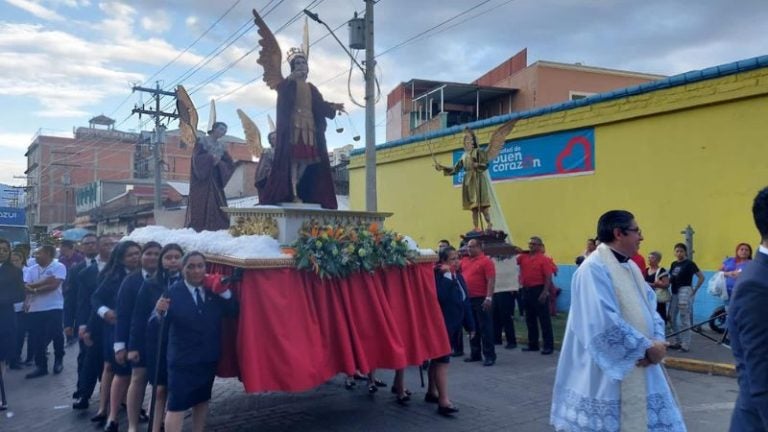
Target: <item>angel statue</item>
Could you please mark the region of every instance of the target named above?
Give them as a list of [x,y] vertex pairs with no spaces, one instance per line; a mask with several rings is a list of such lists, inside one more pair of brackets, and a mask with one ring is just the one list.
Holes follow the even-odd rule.
[[463,210],[472,210],[472,218],[475,231],[481,231],[480,224],[480,214],[482,213],[489,231],[493,228],[490,214],[491,198],[489,193],[491,188],[490,179],[487,170],[490,161],[496,158],[503,147],[506,138],[513,128],[517,120],[516,119],[507,122],[493,132],[487,149],[480,148],[474,131],[468,128],[464,128],[464,154],[453,167],[447,167],[435,162],[435,169],[447,176],[453,175],[463,170],[464,174],[462,182],[462,200]]
[[227,133],[227,124],[215,121],[215,106],[212,100],[211,113],[207,135],[199,136],[197,131],[198,115],[193,103],[183,86],[179,85],[177,89],[177,104],[180,126],[180,135],[182,142],[193,149],[193,155],[191,161],[189,194],[185,226],[193,229],[198,232],[205,230],[214,231],[229,228],[229,217],[221,208],[227,206],[224,188],[234,172],[234,162],[222,143],[217,141]]
[[259,204],[278,204],[282,202],[295,202],[316,203],[327,209],[337,209],[337,204],[325,139],[326,119],[333,119],[337,111],[344,112],[344,104],[326,102],[316,87],[307,81],[308,70],[308,39],[305,34],[304,48],[293,48],[286,54],[291,73],[285,79],[281,72],[282,54],[274,34],[254,9],[254,20],[261,38],[258,43],[262,46],[257,62],[264,67],[263,79],[270,88],[277,91],[276,134],[276,144],[271,171],[259,196]]
[[270,132],[267,137],[268,142],[270,147],[264,149],[261,144],[261,134],[254,122],[241,110],[238,109],[237,112],[241,120],[245,133],[246,141],[254,158],[258,159],[258,164],[256,168],[254,184],[258,192],[259,198],[263,195],[267,180],[271,172],[274,156],[274,152],[276,136],[276,128],[271,116],[267,115],[270,128]]

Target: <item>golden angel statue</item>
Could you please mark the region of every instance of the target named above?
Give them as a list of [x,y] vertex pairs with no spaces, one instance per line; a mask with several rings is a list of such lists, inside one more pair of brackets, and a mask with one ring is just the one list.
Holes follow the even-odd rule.
[[462,182],[462,205],[464,210],[471,210],[473,223],[475,231],[481,231],[480,222],[480,214],[482,214],[489,231],[493,228],[490,212],[491,200],[490,190],[492,186],[487,171],[489,163],[498,156],[504,145],[505,139],[512,130],[517,120],[513,119],[505,123],[493,132],[487,149],[480,148],[475,133],[470,128],[465,128],[463,142],[465,152],[453,167],[447,167],[435,162],[435,169],[447,176],[453,175],[463,170],[464,174]]
[[221,209],[227,205],[224,189],[234,171],[234,163],[228,152],[218,140],[227,134],[227,124],[215,121],[215,105],[212,100],[211,113],[207,135],[199,137],[197,132],[198,114],[193,103],[183,86],[179,85],[177,89],[177,108],[179,117],[180,137],[183,143],[193,148],[193,155],[191,161],[189,194],[185,226],[199,232],[205,230],[212,231],[229,228],[229,216]]
[[307,81],[308,69],[308,42],[305,36],[305,47],[289,49],[287,56],[291,74],[284,78],[282,74],[282,53],[275,37],[258,13],[253,10],[254,20],[261,38],[259,42],[261,48],[257,62],[264,67],[263,79],[270,88],[277,91],[276,134],[276,144],[270,173],[259,195],[259,204],[275,204],[294,201],[320,204],[323,208],[336,209],[337,205],[325,138],[327,119],[333,119],[337,111],[344,112],[344,104],[326,102],[316,87]]

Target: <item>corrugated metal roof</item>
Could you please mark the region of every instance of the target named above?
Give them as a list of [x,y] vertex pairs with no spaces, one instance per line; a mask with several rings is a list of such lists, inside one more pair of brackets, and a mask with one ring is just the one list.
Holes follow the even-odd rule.
[[[703,81],[758,69],[768,67],[768,55],[752,58],[675,75],[667,78],[638,85],[596,94],[585,98],[520,112],[502,115],[423,134],[416,135],[375,146],[377,151],[397,147],[415,142],[433,139],[458,133],[466,127],[477,129],[500,124],[512,119],[521,119],[530,118],[621,98]],[[352,156],[364,154],[364,147],[351,151]]]

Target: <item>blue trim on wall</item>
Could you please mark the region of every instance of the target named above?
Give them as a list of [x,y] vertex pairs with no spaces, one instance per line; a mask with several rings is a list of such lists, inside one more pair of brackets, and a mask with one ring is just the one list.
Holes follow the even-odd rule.
[[[709,294],[707,288],[710,279],[717,271],[703,271],[706,279],[704,283],[695,296],[694,309],[694,322],[700,322],[708,319],[711,314],[715,309],[723,304],[722,300]],[[568,311],[570,306],[571,296],[571,282],[573,275],[578,267],[575,265],[564,265],[558,264],[558,275],[554,278],[555,285],[562,290],[560,296],[558,296],[556,304],[558,311]]]
[[[460,132],[466,127],[477,129],[500,124],[512,119],[522,119],[535,117],[621,98],[679,86],[763,68],[768,66],[768,55],[764,55],[698,70],[690,71],[659,80],[597,94],[585,98],[520,112],[498,116],[431,132],[413,136],[377,145],[376,150],[383,150],[401,146],[416,142],[452,135]],[[352,151],[350,156],[356,156],[364,153],[364,147]]]

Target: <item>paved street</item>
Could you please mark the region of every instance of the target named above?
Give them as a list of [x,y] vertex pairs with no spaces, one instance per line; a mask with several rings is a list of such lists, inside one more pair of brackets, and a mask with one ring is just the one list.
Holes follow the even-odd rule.
[[[299,394],[269,394],[245,395],[237,379],[219,380],[215,384],[213,402],[208,424],[212,431],[306,432],[311,431],[417,431],[430,430],[453,431],[550,431],[548,419],[552,386],[557,357],[499,349],[497,366],[487,368],[475,363],[469,364],[453,360],[449,374],[452,399],[461,411],[455,418],[447,419],[436,415],[434,405],[423,403],[423,391],[419,386],[418,368],[409,369],[406,377],[408,387],[415,392],[409,407],[398,406],[388,388],[370,397],[362,384],[352,391],[345,390],[340,376],[312,391]],[[67,432],[94,430],[87,418],[95,412],[96,400],[88,414],[73,412],[70,406],[75,377],[74,367],[77,345],[67,348],[65,373],[29,381],[22,378],[30,369],[9,372],[5,380],[12,409],[0,418],[0,432],[58,431]],[[726,431],[737,390],[736,379],[669,370],[690,431]],[[391,371],[381,371],[381,378],[391,383]],[[124,415],[120,430],[126,430]]]

